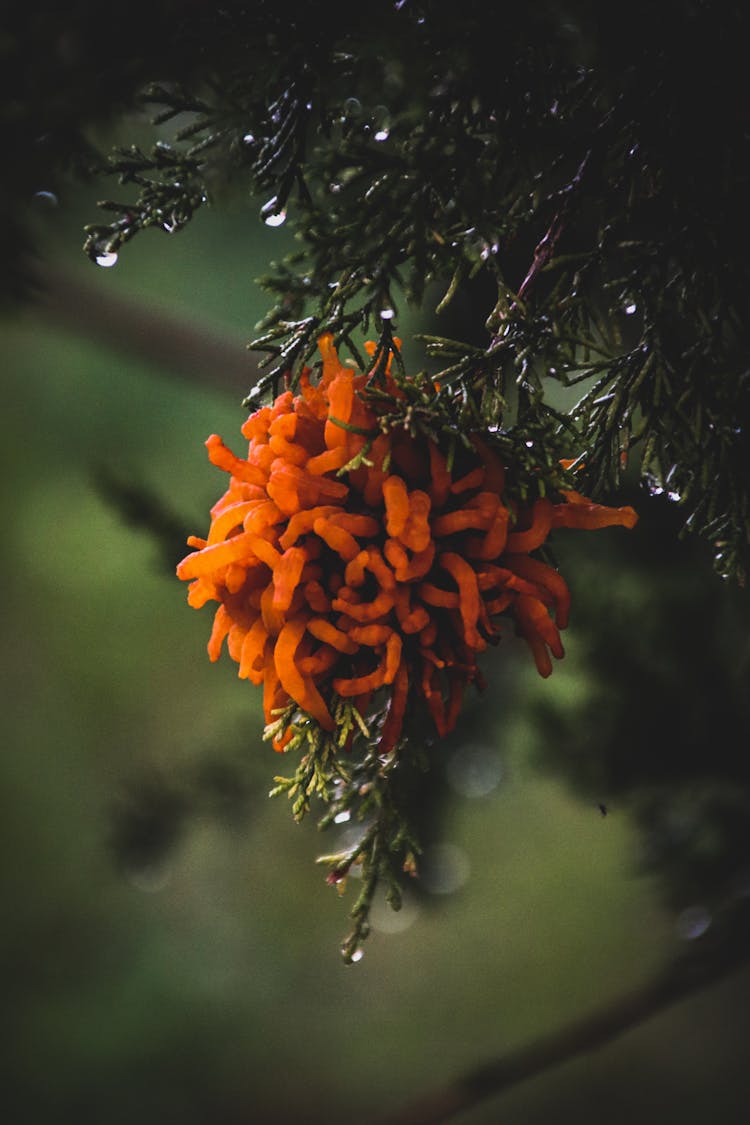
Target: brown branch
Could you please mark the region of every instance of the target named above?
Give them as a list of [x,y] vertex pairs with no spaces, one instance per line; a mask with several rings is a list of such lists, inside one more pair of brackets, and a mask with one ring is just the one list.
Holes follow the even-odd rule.
[[257,363],[240,340],[229,330],[219,333],[214,325],[198,324],[141,300],[125,297],[107,288],[106,278],[94,278],[89,283],[76,272],[63,270],[47,262],[33,269],[34,283],[30,304],[57,327],[153,365],[159,369],[228,393],[241,400],[258,379]]
[[[619,101],[606,114],[595,130],[594,143],[584,155],[575,174],[568,184],[556,194],[562,198],[562,204],[552,220],[546,232],[534,249],[532,261],[506,316],[517,309],[519,304],[526,301],[530,291],[542,271],[552,258],[558,242],[562,234],[574,199],[580,188],[592,160],[592,154],[601,150],[606,129],[610,126],[619,107]],[[495,346],[500,340],[503,333],[496,333],[491,346]]]
[[716,983],[750,959],[746,918],[745,923],[732,933],[730,940],[705,952],[701,949],[677,959],[664,967],[642,986],[610,1002],[591,1014],[516,1051],[480,1066],[441,1089],[425,1095],[379,1120],[378,1125],[439,1125],[481,1102],[582,1054],[602,1047],[699,990]]
[[[583,179],[585,171],[591,157],[591,149],[584,156],[573,179],[557,194],[563,198],[562,205],[553,218],[546,232],[535,247],[531,263],[515,298],[507,310],[501,314],[499,318],[501,325],[527,300],[530,291],[544,268],[551,260],[558,242],[563,232],[572,200]],[[504,335],[502,327],[493,336],[490,348],[497,346]]]
[[529,291],[541,271],[551,258],[564,228],[566,219],[574,193],[581,183],[585,169],[591,155],[590,149],[584,157],[574,177],[563,190],[563,203],[560,209],[554,217],[547,231],[535,248],[531,265],[518,291],[518,301],[525,301]]

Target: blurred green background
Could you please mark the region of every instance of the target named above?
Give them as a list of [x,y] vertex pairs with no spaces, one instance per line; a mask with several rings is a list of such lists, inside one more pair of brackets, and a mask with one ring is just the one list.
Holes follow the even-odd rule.
[[[606,667],[594,683],[591,663],[604,597],[615,632],[644,635],[642,615],[677,585],[692,599],[694,555],[674,549],[663,564],[623,570],[626,553],[649,559],[649,530],[600,532],[595,546],[560,544],[574,598],[567,656],[547,682],[538,681],[528,654],[509,637],[492,656],[489,690],[448,745],[435,752],[441,815],[429,826],[426,887],[413,892],[399,916],[379,907],[362,962],[346,968],[338,955],[354,890],[339,899],[313,861],[336,840],[294,823],[284,802],[265,799],[280,762],[262,741],[259,696],[227,658],[211,666],[205,652],[211,613],[191,611],[173,574],[181,530],[202,533],[224,480],[207,462],[202,442],[212,431],[237,444],[243,393],[216,370],[187,376],[100,340],[100,326],[75,287],[94,284],[115,301],[137,300],[148,314],[178,319],[191,332],[236,347],[237,363],[267,303],[253,279],[289,245],[289,233],[264,229],[255,206],[203,212],[179,237],[147,233],[110,269],[96,269],[78,250],[100,188],[91,186],[38,205],[39,276],[62,270],[81,314],[64,326],[34,300],[5,313],[3,321],[3,652],[2,872],[6,1121],[201,1125],[248,1122],[364,1122],[490,1058],[537,1038],[637,984],[690,938],[689,896],[668,906],[629,800],[606,771],[577,770],[567,757],[585,713],[587,742],[613,735],[593,695],[615,714],[624,696],[644,728],[652,705]],[[555,1070],[461,1116],[466,1125],[496,1122],[743,1122],[747,1119],[750,971],[671,1009],[605,1049]],[[164,508],[163,541],[126,519],[127,487],[156,498]],[[745,612],[702,561],[700,587],[733,622]],[[654,616],[648,653],[672,627]],[[710,712],[710,685],[684,705]],[[407,316],[397,326],[404,337],[419,326]]]

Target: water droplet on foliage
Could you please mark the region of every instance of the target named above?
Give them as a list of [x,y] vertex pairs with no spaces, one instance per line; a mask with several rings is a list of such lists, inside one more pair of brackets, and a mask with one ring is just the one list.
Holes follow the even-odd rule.
[[56,207],[59,202],[58,198],[55,193],[47,190],[36,191],[33,195],[33,200],[51,207]]
[[351,956],[351,962],[354,963],[361,961],[364,955],[364,951],[361,949],[356,949]]
[[687,908],[680,913],[676,922],[676,930],[679,937],[684,940],[695,940],[703,935],[711,925],[712,918],[706,907],[696,905]]
[[252,145],[255,141],[255,137],[252,133],[248,132],[242,138],[244,143],[248,145]]
[[351,811],[345,810],[335,815],[333,819],[335,824],[341,824],[345,823],[349,821],[351,817]]
[[419,914],[419,905],[411,894],[403,893],[400,910],[394,910],[383,898],[376,898],[372,906],[370,914],[370,922],[374,930],[388,934],[394,934],[403,932],[414,924]]
[[271,227],[277,227],[283,224],[286,219],[286,211],[283,206],[279,206],[278,197],[274,196],[265,203],[261,209],[260,214],[265,224]]
[[382,105],[377,105],[373,111],[372,118],[375,129],[374,140],[378,142],[382,142],[388,139],[390,132],[391,119],[390,112],[386,106]]
[[629,316],[634,314],[637,310],[637,306],[633,301],[624,307],[624,313]]
[[395,311],[391,308],[383,308],[380,313],[380,317],[385,320],[391,320],[395,315]]
[[669,500],[677,504],[681,499],[681,494],[674,489],[667,490],[664,484],[657,478],[649,475],[646,479],[646,484],[649,494],[654,497],[666,495]]
[[96,256],[96,264],[104,268],[109,268],[114,266],[118,260],[118,254],[114,252],[104,252]]

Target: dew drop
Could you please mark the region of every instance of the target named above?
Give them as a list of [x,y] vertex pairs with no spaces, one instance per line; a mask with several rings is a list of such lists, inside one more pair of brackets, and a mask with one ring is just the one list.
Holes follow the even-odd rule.
[[364,952],[361,948],[354,951],[351,957],[351,962],[354,963],[361,961],[364,955]]
[[244,143],[248,145],[252,145],[255,141],[254,135],[250,132],[249,132],[244,135],[242,139]]
[[374,930],[386,934],[396,934],[404,932],[416,922],[419,914],[419,905],[412,895],[404,893],[402,897],[402,903],[399,910],[395,910],[383,899],[376,899],[373,903],[370,914],[370,921]]
[[285,221],[287,216],[285,208],[279,206],[278,201],[278,197],[274,196],[265,203],[261,209],[260,213],[261,217],[267,226],[274,227],[280,227]]
[[349,810],[345,810],[335,815],[334,820],[334,824],[340,824],[347,823],[351,818],[351,813]]
[[380,315],[381,319],[386,320],[391,320],[395,315],[394,309],[390,308],[385,308],[381,310]]
[[637,306],[633,301],[624,307],[624,313],[629,316],[634,314],[637,310]]
[[96,256],[96,264],[103,268],[109,268],[114,266],[118,260],[118,254],[114,252],[105,252]]
[[390,112],[386,106],[382,105],[377,105],[373,111],[372,118],[373,124],[375,128],[374,140],[378,142],[383,142],[388,139],[390,132],[390,127],[391,123]]
[[42,204],[52,207],[56,207],[59,202],[58,198],[55,193],[47,190],[35,191],[32,198]]
[[685,941],[695,940],[703,935],[711,925],[712,918],[706,907],[696,905],[687,908],[680,913],[676,922],[676,930],[679,937]]

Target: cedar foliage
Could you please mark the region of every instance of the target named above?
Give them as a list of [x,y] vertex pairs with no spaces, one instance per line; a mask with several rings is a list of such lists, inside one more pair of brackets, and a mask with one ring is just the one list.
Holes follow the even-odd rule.
[[[6,294],[23,289],[27,198],[73,171],[108,171],[120,186],[85,233],[88,256],[120,252],[147,228],[172,233],[187,226],[194,213],[234,192],[262,201],[259,220],[284,220],[296,230],[296,250],[262,279],[271,304],[252,344],[263,357],[263,376],[246,401],[255,405],[311,360],[320,332],[328,331],[359,360],[363,334],[386,340],[404,305],[422,308],[435,328],[422,338],[431,376],[442,386],[440,427],[492,428],[516,463],[522,493],[561,486],[560,457],[577,456],[576,487],[602,501],[633,481],[672,502],[675,535],[693,532],[707,544],[719,575],[744,585],[749,550],[747,305],[750,286],[747,225],[749,114],[744,75],[749,17],[743,4],[694,0],[609,8],[584,0],[544,0],[531,6],[377,0],[364,11],[351,4],[256,3],[221,7],[160,2],[128,9],[129,33],[110,38],[90,5],[36,7],[9,16],[3,41],[3,139],[9,155],[2,202]],[[145,104],[161,130],[152,148],[126,146],[104,157],[91,152],[89,126]],[[572,406],[559,407],[561,389],[578,388]]]

